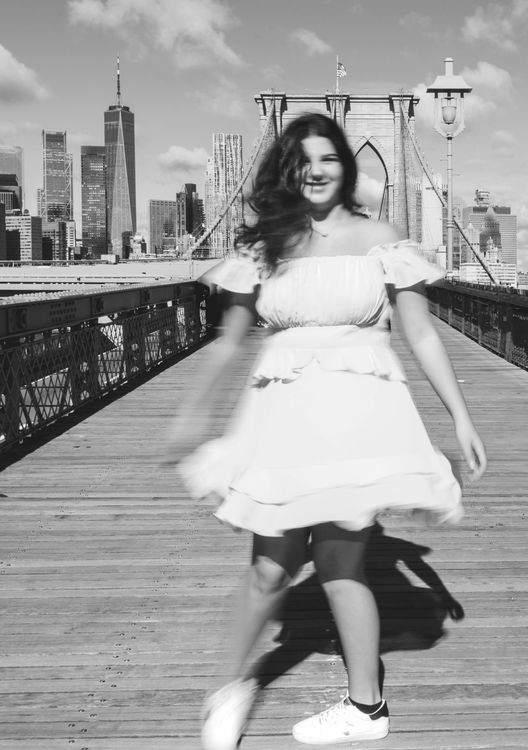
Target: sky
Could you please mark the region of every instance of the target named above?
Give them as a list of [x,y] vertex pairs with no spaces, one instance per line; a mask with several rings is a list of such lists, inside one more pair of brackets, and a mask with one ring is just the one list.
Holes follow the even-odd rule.
[[[340,80],[341,91],[354,94],[412,92],[421,97],[416,112],[416,134],[432,170],[446,176],[445,140],[433,130],[432,98],[425,90],[444,69],[444,58],[454,57],[454,70],[474,89],[465,101],[466,128],[453,142],[454,193],[471,206],[476,188],[490,190],[494,203],[511,206],[518,219],[519,263],[528,270],[528,151],[524,143],[528,116],[528,68],[525,51],[528,40],[528,0],[481,2],[468,0],[213,0],[19,0],[4,5],[0,27],[0,143],[24,147],[26,207],[36,212],[36,189],[42,185],[42,129],[67,131],[68,149],[73,153],[75,219],[80,223],[80,146],[103,144],[103,111],[116,101],[116,58],[120,57],[122,102],[135,113],[138,230],[148,235],[148,199],[174,199],[184,182],[195,182],[203,192],[205,166],[214,131],[242,133],[246,159],[259,136],[259,118],[254,96],[269,89],[290,93],[322,93],[335,87],[336,55],[345,66],[348,74]],[[365,186],[381,180],[381,167],[370,159],[360,163]]]

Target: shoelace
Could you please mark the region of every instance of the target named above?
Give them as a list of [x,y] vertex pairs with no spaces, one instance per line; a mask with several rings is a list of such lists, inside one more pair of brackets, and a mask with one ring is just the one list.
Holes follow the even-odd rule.
[[[334,718],[342,718],[341,714],[344,708],[345,711],[347,705],[342,701],[330,707],[319,715],[319,722],[321,725],[325,725],[334,721]],[[347,720],[347,723],[353,723],[353,722]]]

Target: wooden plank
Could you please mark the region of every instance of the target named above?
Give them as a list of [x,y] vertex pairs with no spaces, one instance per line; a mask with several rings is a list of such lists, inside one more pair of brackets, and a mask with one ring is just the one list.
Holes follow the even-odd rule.
[[[72,747],[100,750],[194,750],[199,748],[199,708],[205,692],[222,678],[225,636],[232,618],[232,604],[249,555],[250,539],[218,525],[206,504],[190,503],[172,471],[158,468],[166,423],[177,401],[202,374],[209,353],[206,347],[74,426],[4,470],[0,498],[0,579],[2,586],[0,661],[0,750],[59,750]],[[528,563],[526,489],[528,474],[528,376],[447,326],[437,323],[490,456],[490,471],[482,484],[466,486],[466,516],[458,528],[426,528],[407,516],[383,515],[384,535],[371,547],[371,576],[382,616],[382,655],[385,693],[391,706],[392,733],[385,741],[368,743],[375,750],[526,748],[528,743],[526,656],[528,628]],[[256,656],[275,651],[268,685],[260,697],[240,750],[300,747],[290,735],[292,723],[336,700],[343,691],[344,673],[329,612],[308,564],[289,595],[285,611],[290,639],[281,645],[275,639],[281,631],[280,621],[269,626]],[[434,442],[452,458],[460,458],[448,416],[411,358],[396,330],[395,346],[405,364],[414,396]],[[211,435],[220,435],[259,345],[256,334],[222,394]],[[432,569],[465,611],[465,618],[453,623],[428,587],[428,569]]]

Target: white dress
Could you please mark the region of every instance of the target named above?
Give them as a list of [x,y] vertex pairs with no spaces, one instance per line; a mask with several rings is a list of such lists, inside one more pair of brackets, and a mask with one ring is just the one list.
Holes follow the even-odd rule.
[[260,283],[256,310],[272,329],[255,366],[250,384],[224,436],[206,443],[179,465],[181,473],[193,497],[203,497],[214,492],[224,498],[215,514],[222,522],[266,536],[280,536],[284,531],[331,521],[346,529],[360,529],[372,524],[378,512],[388,509],[421,510],[436,520],[455,522],[462,517],[461,492],[447,459],[432,446],[407,387],[404,371],[390,344],[390,306],[386,284],[403,289],[422,281],[433,282],[443,277],[442,271],[418,256],[412,243],[408,241],[373,247],[366,256],[313,256],[284,259],[270,276],[260,276],[254,261],[243,257],[222,262],[205,275],[208,282],[235,292],[250,292]]

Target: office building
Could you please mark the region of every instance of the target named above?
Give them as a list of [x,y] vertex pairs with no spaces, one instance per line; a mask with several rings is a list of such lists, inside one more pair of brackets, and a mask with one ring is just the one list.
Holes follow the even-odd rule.
[[119,61],[118,59],[117,80],[117,95],[116,104],[110,106],[104,114],[104,126],[106,157],[107,233],[108,251],[120,257],[126,258],[130,251],[131,239],[136,233],[136,191],[135,168],[135,118],[129,107],[122,105],[121,98]]
[[185,222],[186,234],[192,234],[194,221],[193,215],[194,203],[194,196],[196,196],[196,184],[192,183],[186,183],[183,187],[183,192],[185,192],[186,200],[186,204],[185,213],[186,217]]
[[186,230],[187,234],[191,234],[196,237],[200,235],[203,230],[204,218],[204,207],[203,202],[196,190],[196,184],[192,183],[185,183],[183,190],[186,196]]
[[150,252],[156,254],[160,254],[171,249],[176,249],[176,226],[177,202],[174,200],[154,200],[149,200],[149,214]]
[[58,221],[68,221],[73,219],[72,155],[67,152],[67,145],[66,132],[60,131],[50,131],[42,130],[43,159],[43,184],[39,208],[42,219],[47,222]]
[[7,260],[6,230],[6,212],[4,204],[0,202],[0,261]]
[[75,250],[77,242],[76,231],[76,222],[73,220],[65,222],[65,235],[66,239],[67,259],[73,259],[75,255]]
[[[214,133],[213,138],[213,156],[208,161],[206,176],[205,215],[206,230],[212,226],[216,218],[225,208],[241,179],[243,172],[242,145],[242,136],[237,134]],[[236,231],[243,219],[243,203],[240,195],[228,210],[224,218],[219,225],[213,232],[210,239],[210,247],[213,255],[223,256],[234,250]]]
[[25,261],[38,260],[42,260],[42,221],[41,217],[30,216],[29,213],[15,213],[5,216],[6,232],[6,243],[7,247],[6,260],[20,260]]
[[[489,276],[478,262],[461,263],[458,277],[460,281],[473,283],[481,285],[490,285],[491,282]],[[488,266],[499,284],[506,286],[517,287],[517,270],[516,266],[512,264],[496,263],[489,263]]]
[[97,257],[107,253],[106,200],[106,146],[81,146],[81,193],[82,215],[82,244],[88,256]]
[[0,145],[0,174],[15,174],[21,192],[20,209],[23,209],[24,172],[23,148],[19,146]]
[[67,243],[66,222],[61,220],[49,222],[42,221],[42,241],[43,251],[42,249],[43,260],[48,260],[59,261],[68,259]]
[[176,232],[176,236],[181,247],[183,239],[187,233],[186,224],[186,213],[187,197],[185,191],[176,193],[176,224],[175,228]]
[[[502,250],[502,263],[517,265],[517,217],[511,213],[511,207],[492,204],[489,192],[477,189],[475,195],[475,205],[463,208],[463,227],[466,228],[471,224],[475,231],[480,234],[484,226],[489,208],[493,210],[497,221],[500,238],[496,238],[496,243]],[[464,247],[466,250],[468,244],[464,243]]]
[[22,191],[19,185],[17,174],[6,174],[0,173],[0,203],[4,204],[6,212],[17,210],[22,210]]

